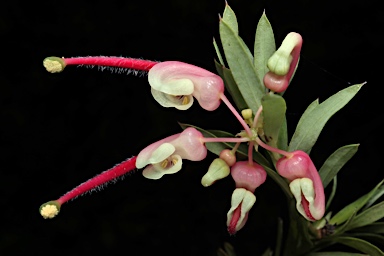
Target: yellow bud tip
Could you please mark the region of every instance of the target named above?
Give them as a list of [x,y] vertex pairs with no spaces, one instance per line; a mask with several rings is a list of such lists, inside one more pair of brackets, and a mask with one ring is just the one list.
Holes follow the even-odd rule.
[[44,219],[51,219],[55,217],[60,211],[60,205],[55,201],[51,201],[42,205],[39,210],[40,210],[40,213]]
[[250,109],[245,109],[241,111],[241,113],[243,117],[246,121],[246,119],[251,119],[252,117],[252,110]]
[[43,64],[47,71],[51,73],[58,73],[63,71],[66,65],[63,59],[62,58],[54,57],[48,57],[43,60]]

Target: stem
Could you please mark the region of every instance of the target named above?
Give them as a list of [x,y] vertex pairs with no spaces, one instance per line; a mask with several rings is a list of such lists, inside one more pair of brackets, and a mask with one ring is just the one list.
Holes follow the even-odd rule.
[[57,200],[60,205],[72,199],[101,185],[117,178],[135,169],[136,167],[135,165],[137,156],[133,156],[135,157],[130,158],[115,166],[90,179],[76,187],[72,190],[68,192]]
[[157,62],[139,59],[119,57],[110,56],[112,57],[100,56],[94,57],[80,57],[66,58],[62,58],[66,65],[88,65],[103,66],[107,66],[125,68],[139,70],[148,71],[155,65],[159,63]]
[[221,99],[235,116],[241,124],[247,133],[249,137],[252,137],[252,132],[248,125],[247,125],[245,121],[240,115],[229,101],[225,95],[223,94],[221,94],[220,97]]
[[253,151],[254,141],[250,141],[249,145],[248,146],[248,159],[249,165],[251,165],[252,167],[253,163]]
[[255,140],[257,143],[259,145],[268,150],[282,155],[288,158],[292,157],[293,154],[289,152],[272,147],[266,144],[257,137]]
[[263,109],[262,105],[261,104],[257,112],[256,113],[254,118],[252,127],[255,128],[257,124],[257,122]]
[[234,153],[236,152],[241,143],[239,142],[238,141],[232,149],[231,152]]
[[222,138],[224,137],[208,138],[204,137],[202,140],[202,142],[206,143],[207,142],[230,142],[237,143],[246,142],[250,140],[250,139],[246,137],[240,138]]

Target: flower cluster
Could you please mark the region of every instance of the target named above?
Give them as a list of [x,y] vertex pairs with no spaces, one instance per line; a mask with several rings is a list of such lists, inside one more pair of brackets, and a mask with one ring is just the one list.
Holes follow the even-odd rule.
[[[372,205],[384,192],[384,179],[368,193],[345,207],[333,216],[331,211],[325,214],[335,194],[337,183],[336,175],[346,162],[357,152],[358,144],[345,145],[330,155],[318,171],[309,155],[327,121],[353,98],[365,83],[352,85],[336,93],[321,103],[317,100],[311,103],[301,117],[289,142],[287,129],[286,106],[283,94],[288,88],[298,66],[302,44],[302,36],[294,31],[288,34],[277,50],[272,28],[264,12],[257,25],[254,48],[254,57],[239,35],[236,15],[227,3],[224,12],[220,18],[219,31],[224,58],[215,40],[214,45],[218,59],[215,63],[218,75],[197,66],[177,61],[167,61],[159,62],[140,59],[117,57],[81,57],[69,58],[47,57],[42,64],[51,73],[61,72],[69,65],[86,65],[125,69],[130,73],[147,73],[152,96],[160,106],[186,111],[196,102],[206,111],[214,111],[223,103],[236,118],[241,128],[236,136],[221,130],[209,130],[181,123],[183,131],[160,140],[143,148],[137,156],[131,157],[81,184],[57,199],[43,204],[38,212],[45,218],[54,218],[59,212],[63,204],[77,197],[136,169],[141,169],[145,178],[156,180],[167,174],[174,174],[182,170],[183,160],[200,161],[205,159],[209,151],[217,156],[209,166],[200,183],[205,187],[211,186],[220,180],[229,177],[233,179],[234,187],[227,216],[227,231],[233,235],[245,226],[249,215],[256,202],[256,190],[270,177],[281,189],[287,198],[289,217],[289,232],[282,232],[283,225],[278,225],[278,238],[273,255],[279,255],[285,234],[284,255],[312,255],[332,244],[339,243],[351,247],[368,255],[384,255],[382,250],[360,237],[383,239],[378,235],[384,228],[383,223],[374,223],[384,217],[384,202]],[[325,204],[324,189],[333,182],[332,190]],[[271,248],[267,248],[263,255],[272,255]],[[236,106],[225,96],[228,92]],[[356,228],[360,229],[355,233],[347,233]],[[339,255],[339,252],[329,252],[329,255]]]
[[[255,189],[264,183],[267,177],[267,173],[262,165],[253,158],[253,152],[259,150],[259,146],[271,152],[276,159],[276,170],[283,177],[287,179],[292,193],[296,199],[298,212],[311,221],[319,220],[323,217],[325,209],[324,190],[318,173],[309,156],[303,151],[288,152],[274,147],[268,140],[264,133],[263,112],[263,105],[259,106],[257,112],[253,113],[251,109],[245,109],[239,114],[224,94],[224,83],[221,77],[209,71],[193,65],[177,61],[156,62],[129,58],[115,57],[88,57],[66,58],[49,57],[44,60],[43,64],[49,72],[61,72],[67,65],[98,65],[147,71],[153,97],[162,107],[173,107],[179,110],[186,110],[191,107],[195,98],[203,109],[210,111],[216,110],[222,101],[238,120],[243,129],[234,137],[205,137],[202,132],[193,127],[188,127],[182,132],[165,138],[146,147],[135,157],[131,158],[75,188],[59,199],[42,205],[40,212],[44,218],[51,218],[57,215],[63,203],[83,193],[136,168],[143,169],[143,176],[149,179],[159,179],[166,174],[174,174],[182,169],[183,159],[193,161],[202,161],[207,155],[206,143],[226,142],[235,144],[232,148],[228,148],[221,151],[218,158],[213,161],[207,172],[202,178],[201,184],[207,187],[231,174],[236,186],[232,194],[231,207],[227,214],[227,224],[229,233],[234,234],[244,226],[247,220],[249,212],[256,202]],[[286,90],[297,64],[302,41],[300,35],[296,33],[290,33],[283,42],[281,46],[270,58],[268,62],[269,71],[264,75],[264,85],[270,95]],[[242,142],[248,145],[247,160],[237,160],[236,153]]]

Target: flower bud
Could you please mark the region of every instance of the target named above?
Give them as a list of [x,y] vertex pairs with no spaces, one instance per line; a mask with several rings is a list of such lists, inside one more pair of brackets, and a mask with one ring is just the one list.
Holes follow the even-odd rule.
[[222,179],[226,177],[230,174],[230,169],[226,162],[220,158],[216,158],[211,164],[209,167],[208,172],[202,177],[201,184],[205,187],[207,187],[211,185],[216,181],[220,179]]

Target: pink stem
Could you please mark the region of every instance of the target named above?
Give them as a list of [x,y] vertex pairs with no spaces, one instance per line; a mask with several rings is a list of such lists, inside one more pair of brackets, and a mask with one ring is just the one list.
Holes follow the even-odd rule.
[[135,157],[130,158],[115,166],[90,179],[76,187],[72,190],[68,192],[57,200],[58,204],[62,204],[72,199],[105,183],[123,175],[136,168],[135,164],[137,156],[133,156]]
[[250,141],[249,145],[248,146],[248,162],[251,167],[253,164],[253,151],[254,141]]
[[232,143],[246,142],[250,140],[250,139],[245,137],[241,138],[228,138],[219,137],[215,138],[205,138],[201,140],[205,143],[208,142],[234,142]]
[[292,157],[293,155],[292,153],[272,147],[266,144],[257,137],[255,140],[257,143],[259,145],[264,148],[268,150],[282,155],[287,157],[288,158]]
[[155,65],[159,63],[159,62],[145,60],[139,59],[119,57],[113,57],[100,56],[96,57],[83,57],[63,58],[66,65],[88,65],[103,66],[107,66],[125,68],[133,69],[138,70],[148,71]]
[[263,109],[262,105],[261,104],[258,110],[255,115],[252,127],[255,128],[256,128],[257,122]]
[[221,94],[220,98],[226,105],[235,116],[241,124],[247,133],[249,137],[252,137],[252,133],[249,127],[246,123],[245,121],[240,115],[229,101],[225,95],[223,94]]

